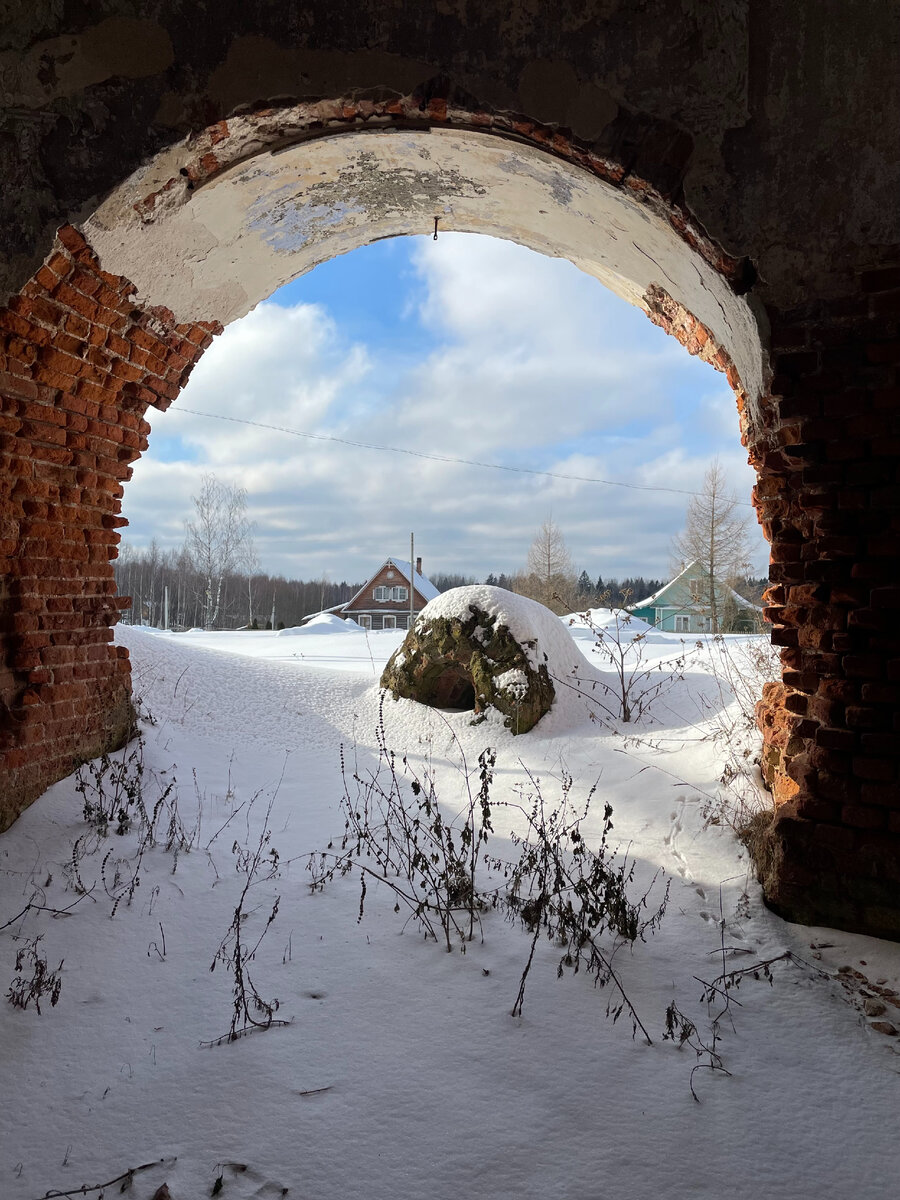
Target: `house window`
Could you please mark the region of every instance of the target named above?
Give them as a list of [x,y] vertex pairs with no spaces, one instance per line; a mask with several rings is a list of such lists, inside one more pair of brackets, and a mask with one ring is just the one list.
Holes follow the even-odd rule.
[[383,629],[392,629],[396,628],[396,618],[392,615],[388,615],[386,614],[383,619]]
[[690,593],[692,601],[701,601],[703,598],[703,581],[699,579],[692,579],[689,581]]
[[376,586],[373,591],[373,596],[376,601],[404,601],[408,599],[409,594],[407,588],[402,586],[395,586],[391,587],[383,586]]
[[361,614],[358,619],[360,625],[365,629],[371,629],[371,617],[366,614]]
[[675,632],[677,633],[681,632],[686,633],[690,631],[690,618],[685,615],[676,615],[675,620]]

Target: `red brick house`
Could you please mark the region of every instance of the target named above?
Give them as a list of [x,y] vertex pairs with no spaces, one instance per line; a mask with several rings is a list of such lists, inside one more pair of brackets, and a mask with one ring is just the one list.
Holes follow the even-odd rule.
[[366,628],[374,630],[389,629],[405,629],[409,628],[410,604],[410,586],[413,586],[413,612],[415,617],[428,602],[439,594],[438,589],[422,573],[422,559],[417,557],[412,585],[410,563],[406,560],[388,558],[377,571],[349,601],[330,610],[343,618],[349,618]]

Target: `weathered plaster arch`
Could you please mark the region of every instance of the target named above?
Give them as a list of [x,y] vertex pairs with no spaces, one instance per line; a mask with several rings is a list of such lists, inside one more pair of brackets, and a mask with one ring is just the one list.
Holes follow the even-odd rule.
[[730,356],[755,411],[764,393],[764,355],[754,310],[731,284],[738,267],[698,232],[674,226],[679,213],[644,186],[622,185],[624,170],[605,160],[573,161],[572,147],[559,140],[559,149],[503,129],[475,129],[471,112],[448,113],[440,124],[405,120],[401,103],[385,106],[340,131],[309,136],[310,125],[336,105],[305,105],[279,113],[277,142],[271,132],[271,113],[218,125],[215,151],[202,153],[192,146],[169,152],[120,186],[83,225],[84,234],[109,271],[127,276],[136,286],[139,303],[164,306],[183,321],[214,320],[227,325],[287,282],[325,260],[381,238],[438,230],[482,233],[512,240],[544,254],[567,258],[629,302],[648,310],[647,293],[664,291],[706,327]]

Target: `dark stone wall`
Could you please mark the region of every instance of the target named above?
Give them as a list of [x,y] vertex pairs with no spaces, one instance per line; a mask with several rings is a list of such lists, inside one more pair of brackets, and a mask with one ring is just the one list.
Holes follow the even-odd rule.
[[353,94],[457,97],[466,108],[517,113],[564,129],[599,156],[608,156],[688,208],[714,239],[734,256],[752,258],[764,300],[786,307],[801,302],[814,280],[817,295],[841,295],[849,272],[894,259],[900,238],[895,132],[900,124],[900,75],[894,11],[862,0],[828,0],[809,6],[786,0],[721,1],[601,0],[562,3],[448,0],[425,5],[348,0],[313,0],[302,5],[276,0],[106,0],[101,4],[13,0],[14,19],[0,23],[0,76],[5,104],[0,119],[0,254],[5,262],[0,287],[16,291],[38,267],[57,228],[86,214],[105,193],[155,152],[245,106],[280,98],[331,98]]

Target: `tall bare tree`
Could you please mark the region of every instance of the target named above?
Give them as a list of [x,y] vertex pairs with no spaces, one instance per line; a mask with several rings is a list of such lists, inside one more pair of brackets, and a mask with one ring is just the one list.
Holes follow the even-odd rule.
[[568,611],[575,607],[576,579],[572,559],[561,530],[550,517],[542,524],[529,549],[525,572],[515,578],[515,590],[540,602],[559,614]]
[[242,566],[247,578],[248,626],[253,626],[255,618],[253,606],[254,602],[253,587],[255,576],[259,574],[260,568],[260,562],[252,538],[248,537],[242,557]]
[[750,556],[749,517],[741,514],[737,497],[727,486],[725,472],[717,458],[710,465],[705,474],[702,491],[689,500],[684,531],[672,540],[673,556],[685,565],[695,561],[702,566],[705,579],[704,599],[710,610],[710,626],[713,633],[720,631],[720,617],[715,581],[732,587],[737,577],[748,572]]
[[223,585],[227,576],[233,573],[246,557],[248,545],[251,541],[250,524],[246,516],[246,489],[220,481],[213,474],[204,474],[199,495],[192,497],[195,507],[195,520],[186,524],[186,547],[195,569],[203,581],[202,611],[204,629],[214,629],[221,608]]

